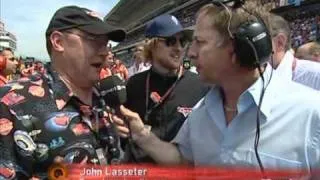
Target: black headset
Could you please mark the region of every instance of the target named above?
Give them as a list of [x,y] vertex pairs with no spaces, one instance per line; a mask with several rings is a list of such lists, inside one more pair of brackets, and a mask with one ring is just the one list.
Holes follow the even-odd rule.
[[[272,40],[268,29],[266,25],[260,16],[253,14],[249,12],[244,8],[243,8],[247,13],[256,17],[258,21],[251,20],[241,24],[240,26],[233,35],[234,39],[234,43],[235,51],[237,55],[239,62],[241,66],[246,67],[254,68],[261,65],[266,63],[269,59],[269,58],[272,53]],[[240,8],[245,2],[245,0],[213,0],[212,3],[217,6],[223,6],[230,9],[231,13],[233,9]],[[233,6],[230,8],[224,5],[232,2],[234,2]]]

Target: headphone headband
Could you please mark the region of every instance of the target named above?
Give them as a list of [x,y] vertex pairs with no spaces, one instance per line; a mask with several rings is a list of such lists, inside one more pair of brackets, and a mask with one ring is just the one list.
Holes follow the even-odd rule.
[[234,9],[241,7],[245,2],[245,0],[214,0],[211,2],[215,5],[220,7],[223,3],[225,5],[229,3],[234,2],[233,6],[231,7]]
[[[234,42],[235,52],[237,55],[240,65],[244,67],[255,68],[267,62],[272,52],[272,42],[270,34],[266,25],[262,19],[258,14],[252,13],[243,7],[245,0],[213,0],[212,3],[219,7],[223,6],[227,11],[230,11],[228,6],[225,4],[233,2],[235,3],[230,7],[234,9],[242,8],[244,11],[252,16],[256,17],[257,20],[249,20],[241,24],[233,34],[232,32],[232,37],[234,37]],[[230,34],[230,28],[229,30],[232,14],[230,14],[228,30]]]

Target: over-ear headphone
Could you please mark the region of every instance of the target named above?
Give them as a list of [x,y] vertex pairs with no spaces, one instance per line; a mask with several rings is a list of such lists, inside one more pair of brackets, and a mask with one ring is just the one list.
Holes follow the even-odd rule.
[[[235,51],[237,55],[240,65],[244,67],[254,68],[266,63],[269,59],[272,52],[272,40],[268,29],[266,25],[260,16],[253,14],[249,12],[244,8],[243,8],[247,13],[256,17],[258,21],[250,20],[241,24],[239,28],[233,34]],[[229,3],[234,2],[233,6],[230,8],[234,9],[241,8],[245,1],[246,0],[213,0],[212,3],[217,6],[222,6],[226,8],[231,14],[232,12],[225,4]],[[229,22],[232,16],[230,13],[230,17]]]
[[7,58],[0,54],[0,72],[5,69],[6,69],[7,59]]

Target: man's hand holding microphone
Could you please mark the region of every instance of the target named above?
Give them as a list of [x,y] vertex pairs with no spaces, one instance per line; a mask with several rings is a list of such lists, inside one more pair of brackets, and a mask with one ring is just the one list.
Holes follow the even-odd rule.
[[147,137],[150,133],[151,127],[147,125],[144,125],[144,124],[140,117],[137,113],[133,112],[121,105],[120,107],[120,111],[123,116],[124,116],[125,120],[122,119],[116,116],[115,115],[113,119],[116,126],[116,129],[119,135],[120,136],[124,138],[131,138],[132,136],[132,140],[138,143],[140,143],[138,141],[143,139]]

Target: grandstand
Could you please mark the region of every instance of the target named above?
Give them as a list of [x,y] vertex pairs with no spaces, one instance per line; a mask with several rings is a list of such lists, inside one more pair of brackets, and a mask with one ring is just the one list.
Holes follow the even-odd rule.
[[[128,33],[126,40],[113,47],[114,53],[129,67],[132,63],[132,54],[134,46],[141,41],[144,40],[144,33],[145,25],[153,18],[162,14],[171,14],[177,17],[185,28],[192,28],[195,23],[195,14],[200,7],[210,2],[210,0],[120,0],[118,4],[108,13],[104,19],[108,23],[125,28]],[[293,47],[297,47],[301,44],[312,40],[319,39],[320,35],[320,16],[315,12],[319,12],[320,4],[320,0],[308,0],[301,2],[298,7],[297,5],[289,2],[296,2],[291,0],[261,0],[260,2],[265,5],[270,4],[272,11],[284,16],[291,24],[293,31]],[[297,31],[296,26],[302,21],[307,21],[305,31]],[[303,20],[291,18],[291,16],[300,17],[306,14],[307,12],[308,16],[301,19]],[[312,12],[308,10],[312,8]]]

